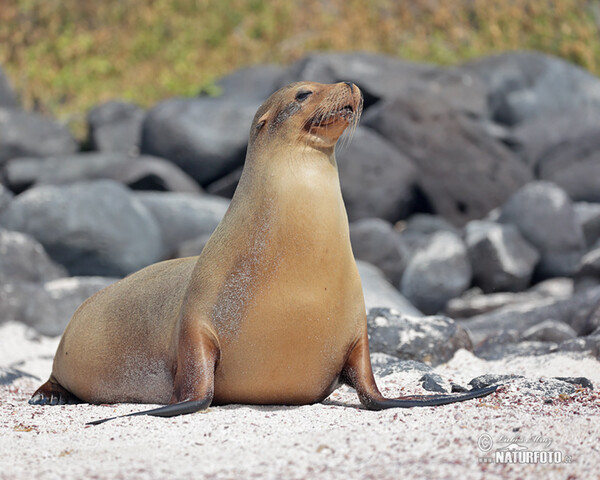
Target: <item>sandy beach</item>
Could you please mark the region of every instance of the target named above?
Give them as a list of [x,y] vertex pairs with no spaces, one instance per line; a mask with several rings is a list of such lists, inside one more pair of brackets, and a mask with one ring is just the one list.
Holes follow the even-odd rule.
[[[58,338],[42,337],[20,324],[10,323],[0,326],[0,371],[3,375],[0,387],[0,479],[38,478],[125,478],[154,479],[163,478],[276,479],[285,478],[402,479],[431,478],[595,478],[600,466],[600,399],[595,390],[579,389],[572,394],[549,398],[533,390],[511,383],[483,399],[440,407],[373,412],[362,409],[354,392],[344,386],[322,404],[299,407],[235,405],[211,408],[206,412],[167,419],[148,417],[121,418],[92,428],[84,423],[99,418],[138,411],[147,407],[138,405],[79,405],[44,407],[27,405],[29,396],[49,374]],[[556,354],[537,357],[521,357],[489,363],[461,349],[450,362],[434,369],[443,379],[464,385],[472,378],[486,373],[517,374],[537,382],[555,376],[586,377],[597,387],[600,383],[600,363],[583,355]],[[412,372],[377,378],[381,389],[388,396],[425,392],[417,381],[422,373]],[[537,463],[486,463],[495,459],[495,451],[510,446],[531,452],[554,452],[522,455]],[[561,463],[539,463],[547,458],[559,459]]]

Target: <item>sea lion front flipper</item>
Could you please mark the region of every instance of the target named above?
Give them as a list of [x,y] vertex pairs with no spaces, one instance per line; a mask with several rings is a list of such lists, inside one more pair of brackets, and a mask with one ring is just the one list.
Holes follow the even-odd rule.
[[391,408],[405,408],[441,405],[463,401],[488,395],[496,391],[498,385],[470,391],[465,393],[446,395],[420,395],[400,397],[395,399],[385,398],[379,391],[374,378],[371,367],[368,343],[368,336],[366,330],[353,348],[342,371],[341,378],[342,382],[354,388],[357,392],[361,403],[370,410],[379,410]]
[[214,391],[214,375],[216,366],[219,359],[220,353],[217,343],[212,335],[199,332],[197,328],[183,329],[180,335],[176,370],[174,378],[174,392],[169,405],[149,410],[89,422],[85,425],[97,425],[116,418],[144,415],[163,417],[169,417],[194,413],[208,408],[212,402]]

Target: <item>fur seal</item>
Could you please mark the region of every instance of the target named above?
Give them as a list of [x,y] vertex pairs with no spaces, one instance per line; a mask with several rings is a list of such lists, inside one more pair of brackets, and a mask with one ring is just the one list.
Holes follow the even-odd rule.
[[96,404],[127,402],[169,404],[162,407],[133,414],[171,416],[195,412],[213,405],[233,403],[302,405],[323,401],[341,382],[355,388],[362,404],[369,409],[442,405],[488,395],[497,388],[490,387],[461,394],[384,398],[376,386],[370,362],[365,308],[361,283],[350,245],[348,219],[342,198],[334,152],[335,144],[347,128],[356,126],[362,109],[362,93],[350,82],[327,85],[300,81],[278,90],[258,109],[251,127],[247,156],[241,180],[225,216],[199,256],[160,262],[133,274],[95,294],[81,305],[65,330],[55,356],[51,378],[33,394],[30,404],[51,405],[83,401]]

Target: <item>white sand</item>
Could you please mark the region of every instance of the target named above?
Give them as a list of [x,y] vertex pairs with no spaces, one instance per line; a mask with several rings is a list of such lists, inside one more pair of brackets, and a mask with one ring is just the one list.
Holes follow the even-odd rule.
[[[546,404],[541,396],[532,396],[512,384],[488,398],[440,407],[372,412],[360,408],[356,395],[347,388],[338,390],[323,404],[300,407],[258,407],[238,405],[212,408],[206,412],[169,419],[138,417],[117,420],[94,427],[83,426],[86,421],[140,410],[146,406],[132,405],[98,406],[83,405],[48,407],[29,406],[26,401],[41,381],[25,377],[0,387],[0,479],[136,478],[142,479],[185,478],[286,479],[303,478],[384,479],[451,478],[455,479],[500,478],[600,478],[600,400],[597,394],[584,389],[573,396]],[[480,360],[461,350],[450,363],[435,369],[442,376],[464,384],[473,377],[486,373],[517,373],[533,379],[557,376],[584,376],[600,387],[600,362],[581,355],[555,355],[494,362]],[[19,324],[0,325],[0,367],[12,366],[47,380],[58,339],[37,338]],[[519,444],[530,450],[556,450],[569,457],[570,464],[480,464],[478,459],[487,455],[477,448],[478,437],[487,433],[495,441],[492,455],[502,438],[520,436]],[[424,392],[417,381],[418,375],[396,374],[379,380],[380,386],[388,396]]]

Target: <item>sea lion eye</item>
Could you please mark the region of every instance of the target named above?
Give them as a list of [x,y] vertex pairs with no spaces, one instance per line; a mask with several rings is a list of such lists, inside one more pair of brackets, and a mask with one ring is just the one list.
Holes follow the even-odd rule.
[[295,98],[296,100],[301,102],[303,101],[310,96],[313,92],[308,90],[302,90],[297,93]]

